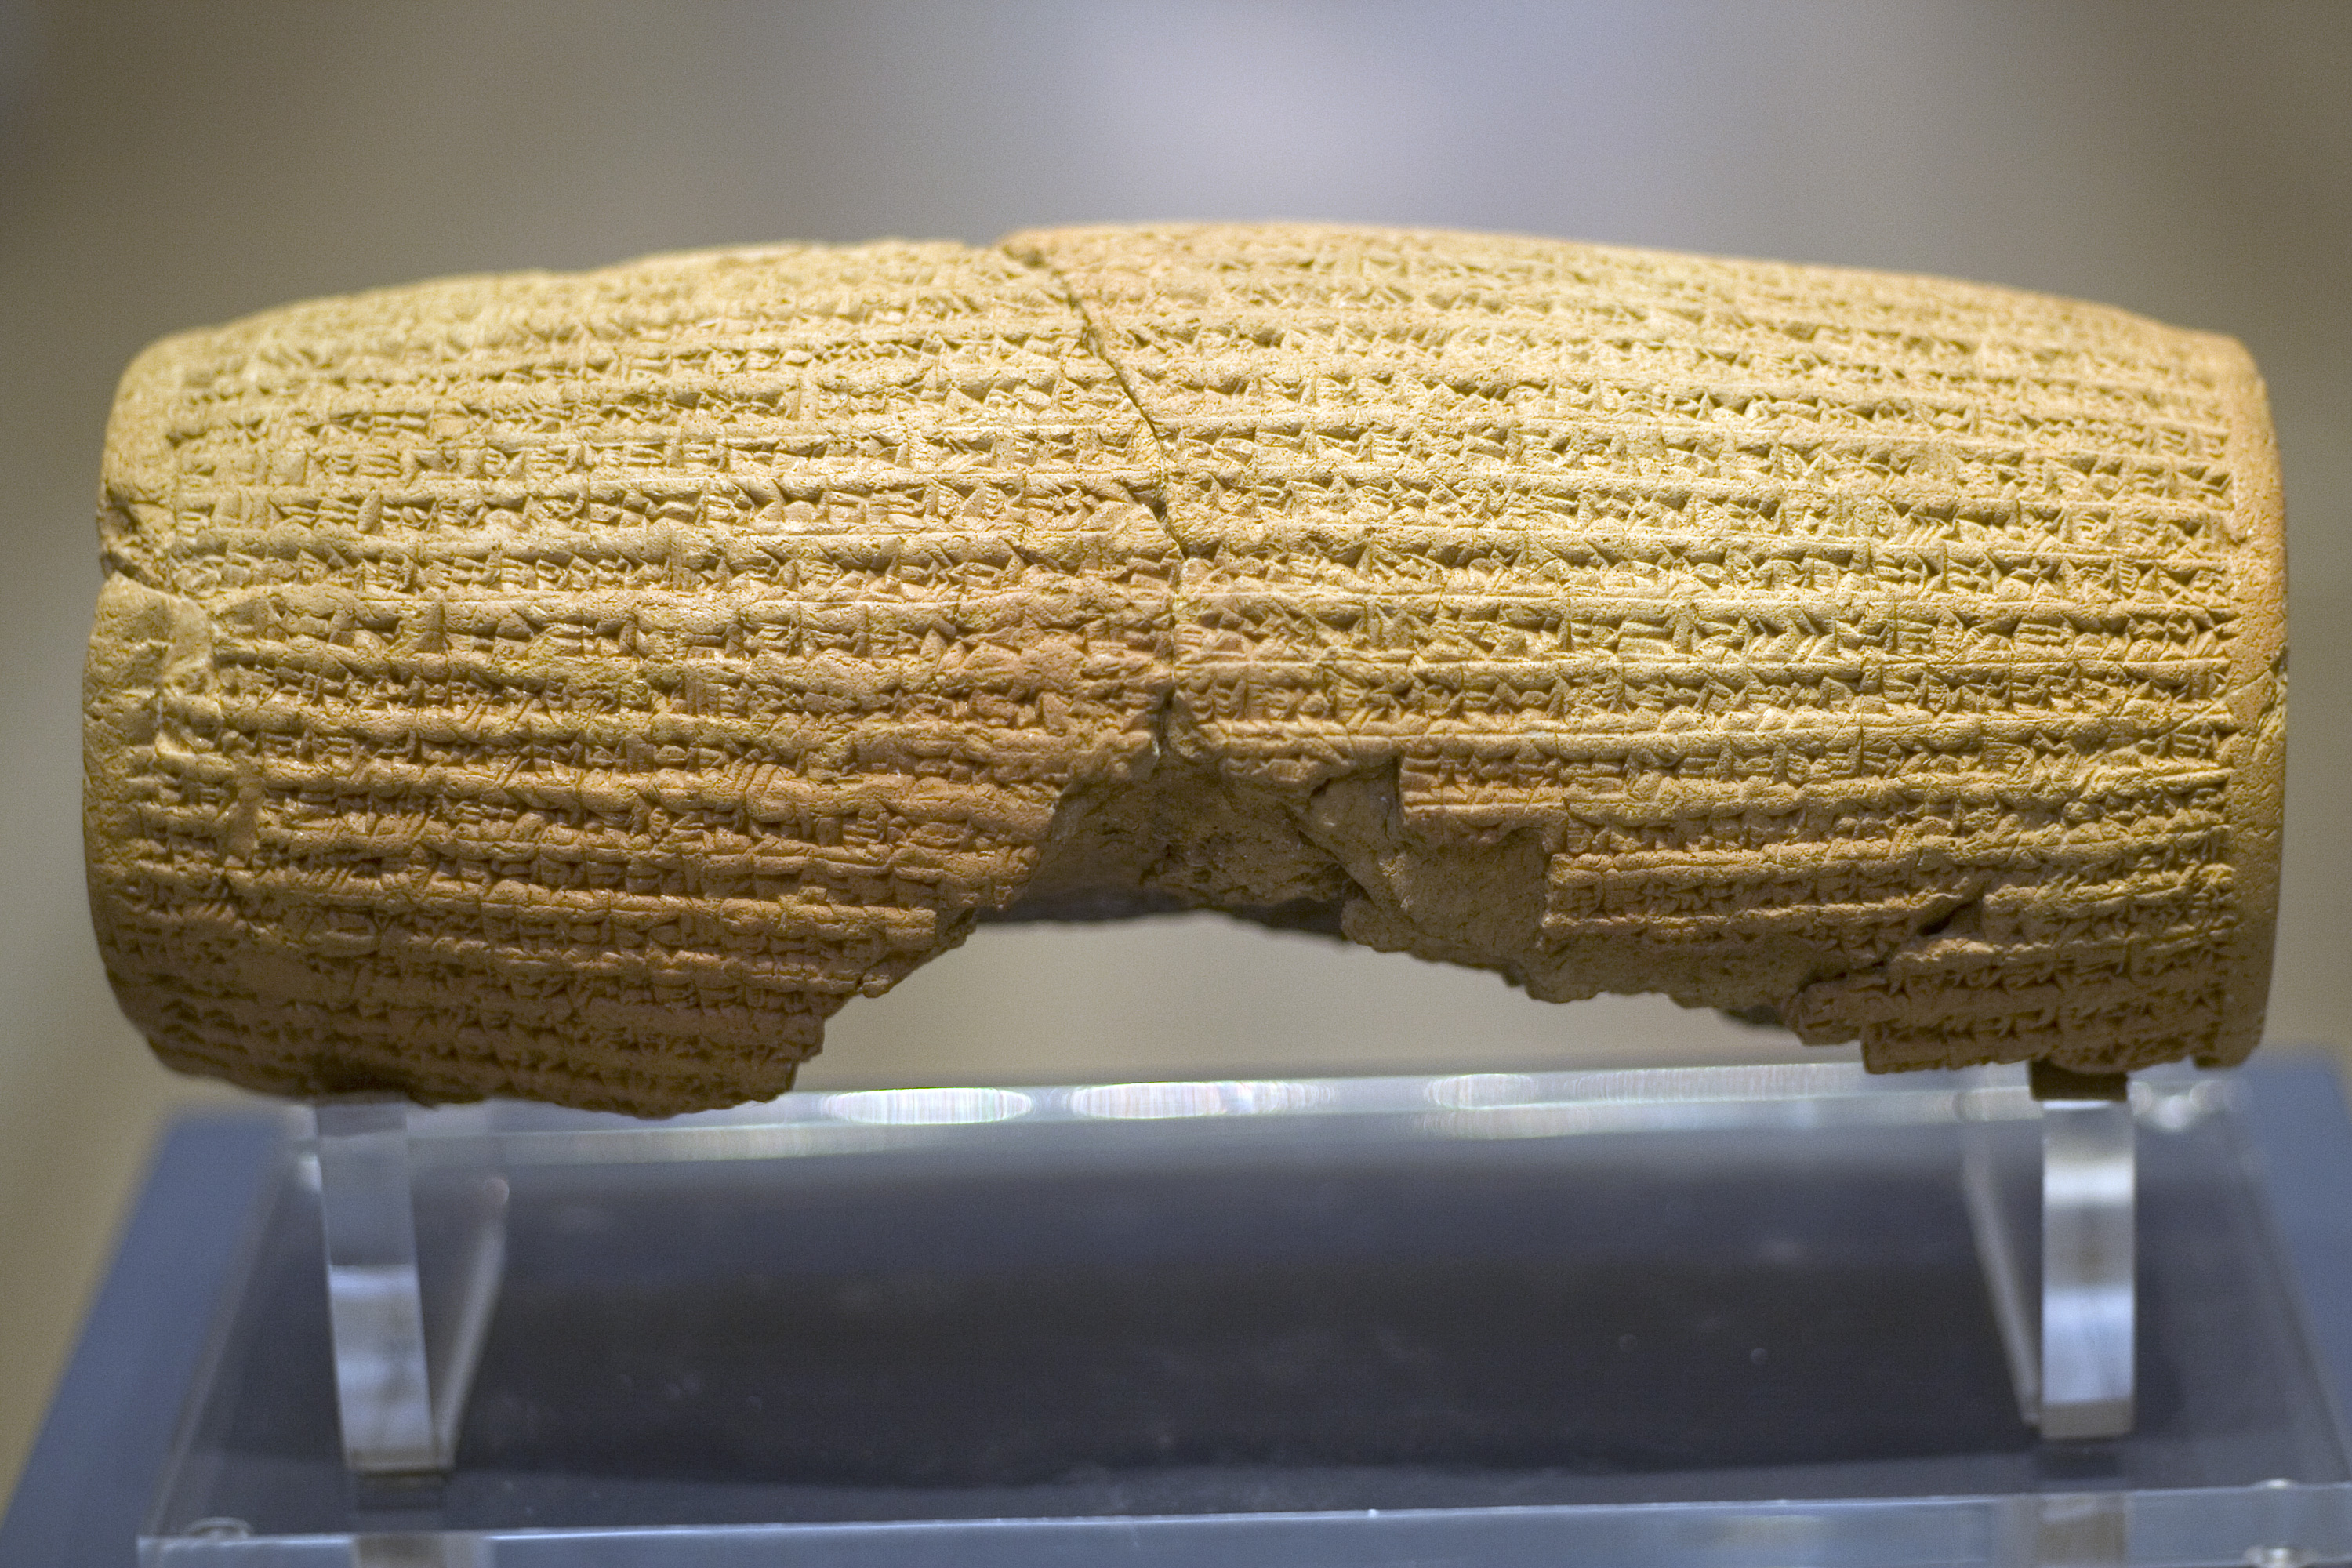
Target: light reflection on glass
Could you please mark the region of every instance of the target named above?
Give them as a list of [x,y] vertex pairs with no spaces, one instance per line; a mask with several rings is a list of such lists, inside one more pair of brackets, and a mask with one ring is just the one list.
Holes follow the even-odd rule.
[[872,1125],[934,1125],[986,1123],[1008,1121],[1028,1114],[1035,1103],[1029,1095],[1012,1090],[971,1088],[938,1088],[844,1092],[827,1096],[823,1102],[824,1113],[835,1119]]
[[1454,1076],[1433,1080],[1426,1087],[1426,1096],[1431,1102],[1454,1109],[1470,1110],[1523,1104],[1534,1096],[1536,1082],[1529,1075],[1488,1073]]
[[2227,1106],[2231,1085],[2225,1079],[2204,1079],[2189,1085],[2158,1089],[2141,1080],[2131,1083],[2132,1101],[2140,1117],[2164,1132],[2183,1132]]
[[[995,1089],[968,1087],[790,1093],[772,1101],[654,1121],[516,1102],[415,1113],[409,1127],[417,1160],[434,1169],[487,1140],[507,1164],[765,1159],[834,1154],[898,1147],[906,1131],[1015,1122],[1042,1135],[1054,1124],[1297,1114],[1336,1124],[1399,1117],[1413,1122],[1413,1136],[1487,1139],[1739,1127],[1771,1129],[2039,1120],[2021,1067],[1874,1079],[1856,1062],[1297,1080],[1181,1081]],[[2133,1088],[2135,1110],[2150,1129],[2173,1132],[2229,1104],[2227,1082],[2158,1076]]]
[[1087,1086],[1069,1091],[1066,1107],[1075,1116],[1108,1120],[1148,1120],[1227,1115],[1276,1114],[1308,1109],[1329,1098],[1329,1089],[1315,1083],[1274,1081],[1171,1082]]

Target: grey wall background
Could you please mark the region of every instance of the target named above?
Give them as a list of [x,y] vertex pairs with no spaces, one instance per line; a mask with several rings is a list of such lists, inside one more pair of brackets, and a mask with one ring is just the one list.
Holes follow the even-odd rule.
[[[85,925],[77,837],[76,677],[97,574],[89,505],[113,378],[147,340],[291,299],[464,270],[593,265],[651,250],[772,238],[990,237],[1027,224],[1169,217],[1309,217],[1496,229],[1944,273],[2096,299],[2246,339],[2268,374],[2286,458],[2295,663],[2288,865],[2273,1036],[2342,1047],[2352,1040],[2352,5],[2106,3],[1182,4],[695,4],[0,0],[0,1482],[13,1477],[158,1114],[203,1091],[155,1068],[111,1007]],[[1412,1063],[1709,1059],[1783,1049],[1780,1042],[1646,998],[1544,1008],[1479,976],[1191,919],[1104,931],[993,930],[884,999],[848,1009],[811,1082],[983,1080]]]

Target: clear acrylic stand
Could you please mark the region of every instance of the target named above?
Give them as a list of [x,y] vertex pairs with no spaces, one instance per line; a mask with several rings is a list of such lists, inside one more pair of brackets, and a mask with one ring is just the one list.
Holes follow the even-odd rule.
[[267,1225],[141,1549],[148,1568],[247,1563],[832,1563],[1687,1562],[1735,1568],[1786,1563],[2310,1563],[2352,1559],[2352,1469],[2263,1214],[2225,1077],[2163,1072],[2130,1085],[1996,1071],[1874,1078],[1847,1065],[815,1094],[656,1123],[507,1103],[420,1111],[383,1101],[322,1104]]
[[[459,1421],[496,1300],[504,1260],[505,1183],[494,1169],[436,1169],[457,1178],[458,1201],[436,1206],[447,1215],[441,1247],[420,1247],[418,1211],[436,1212],[430,1201],[421,1205],[405,1100],[324,1101],[314,1107],[314,1141],[338,1409],[346,1464],[358,1476],[446,1471],[454,1462]],[[476,1159],[493,1149],[478,1144]]]
[[[339,1408],[346,1461],[356,1474],[375,1476],[445,1470],[453,1463],[458,1422],[496,1298],[503,1256],[504,1181],[492,1170],[476,1170],[455,1255],[438,1268],[420,1268],[405,1103],[398,1101],[321,1103],[314,1110]],[[2042,1163],[2038,1214],[2020,1216],[1998,1189],[1987,1142],[1972,1138],[1964,1166],[1964,1191],[2022,1419],[2053,1440],[2119,1437],[2132,1427],[2135,1341],[2135,1142],[2132,1112],[2120,1074],[2109,1080],[2070,1078],[2039,1094]],[[1651,1076],[1655,1088],[1697,1105],[1738,1095],[1750,1069],[1697,1069]],[[1986,1120],[2031,1114],[2014,1097],[1976,1090],[1968,1113]],[[1618,1088],[1617,1075],[1594,1075],[1590,1090]],[[495,1153],[494,1144],[475,1144],[476,1158]],[[1663,1097],[1657,1121],[1672,1119]]]
[[2132,1428],[2135,1404],[2137,1176],[2135,1121],[2125,1081],[2048,1074],[2053,1082],[2034,1084],[2041,1111],[2042,1169],[2036,1212],[2026,1213],[2000,1189],[1988,1137],[1978,1131],[1964,1143],[1963,1188],[2021,1416],[2051,1440],[2121,1437]]

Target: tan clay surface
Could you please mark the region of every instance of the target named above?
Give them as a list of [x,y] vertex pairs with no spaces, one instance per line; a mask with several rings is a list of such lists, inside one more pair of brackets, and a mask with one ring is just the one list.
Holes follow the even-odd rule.
[[1088,918],[1201,905],[1497,972],[1542,999],[1657,990],[1696,1005],[1771,1007],[1809,1040],[1856,1039],[1877,1068],[2040,1058],[2086,1071],[2242,1057],[2259,1037],[2275,910],[2284,717],[2283,517],[2261,384],[2238,345],[2095,306],[1940,280],[1453,234],[1250,226],[1043,232],[990,249],[898,243],[664,257],[588,275],[463,279],[296,306],[156,345],[127,374],[110,434],[100,522],[108,564],[87,679],[87,843],[100,942],[122,1005],[173,1065],[281,1092],[504,1093],[655,1114],[779,1093],[848,997],[878,993],[988,918]]

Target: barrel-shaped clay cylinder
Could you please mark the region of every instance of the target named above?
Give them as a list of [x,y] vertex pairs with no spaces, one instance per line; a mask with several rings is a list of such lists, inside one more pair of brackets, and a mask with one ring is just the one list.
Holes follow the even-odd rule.
[[2281,846],[2284,686],[2283,521],[2273,439],[2256,373],[2238,344],[2093,305],[1944,280],[1449,233],[1210,226],[1029,233],[994,248],[894,242],[666,256],[598,272],[467,278],[293,306],[157,344],[129,370],[108,437],[100,519],[106,567],[87,680],[87,846],[96,928],[121,1004],[172,1065],[284,1093],[503,1094],[657,1114],[779,1093],[850,997],[878,993],[990,918],[1081,918],[1202,907],[1494,972],[1539,999],[1660,991],[1691,1005],[1772,1009],[1808,1041],[1857,1040],[1874,1068],[2038,1060],[2088,1072],[2242,1058],[2260,1034]]

